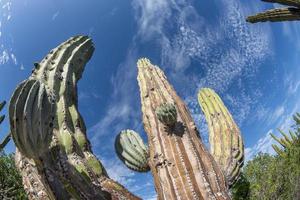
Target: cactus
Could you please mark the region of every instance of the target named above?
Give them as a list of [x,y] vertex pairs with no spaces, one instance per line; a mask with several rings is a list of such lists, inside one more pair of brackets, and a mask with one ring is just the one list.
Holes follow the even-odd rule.
[[277,3],[285,5],[292,6],[292,7],[281,8],[268,10],[264,12],[251,16],[247,17],[246,21],[251,23],[264,22],[269,21],[274,22],[285,21],[289,21],[300,20],[300,1],[296,0],[264,0],[262,1],[273,3]]
[[[155,187],[158,194],[158,199],[166,199],[170,200],[175,199],[230,199],[225,178],[221,169],[209,152],[207,150],[200,137],[194,122],[186,106],[167,80],[163,72],[156,66],[152,65],[148,59],[143,58],[138,61],[138,81],[140,89],[144,128],[148,136],[149,150],[149,165],[154,178]],[[173,105],[177,111],[177,122],[175,128],[170,130],[165,130],[165,124],[161,124],[155,108],[169,102],[174,102]],[[169,131],[177,134],[166,134]],[[174,110],[170,113],[175,114]]]
[[204,114],[208,125],[209,133],[209,138],[211,150],[211,153],[216,161],[221,167],[225,175],[227,180],[230,187],[235,183],[239,176],[241,167],[243,166],[244,158],[244,147],[243,142],[240,131],[238,127],[234,121],[231,115],[219,96],[212,89],[204,88],[199,91],[198,98],[199,103]]
[[141,136],[140,138],[139,134],[132,130],[124,130],[120,132],[116,138],[115,142],[115,146],[116,152],[118,156],[124,163],[127,167],[135,171],[142,172],[148,172],[150,169],[148,163],[148,150],[146,146],[143,142]]
[[24,187],[27,192],[30,199],[139,199],[134,195],[127,191],[123,186],[109,178],[104,168],[101,163],[92,152],[89,141],[86,136],[86,130],[84,122],[78,110],[77,83],[83,73],[84,67],[93,54],[94,48],[92,41],[86,36],[76,36],[71,38],[54,49],[39,63],[34,63],[34,68],[31,76],[19,85],[12,96],[9,107],[9,114],[12,136],[17,147],[16,156],[16,164],[22,174]]
[[[0,153],[8,143],[9,142],[11,138],[11,134],[9,132],[1,142],[0,145]],[[3,109],[6,103],[6,101],[4,101],[0,103],[0,111]],[[1,115],[0,118],[0,124],[4,121],[5,117],[5,115]]]
[[158,119],[165,125],[171,127],[176,123],[177,117],[177,113],[175,105],[171,103],[164,103],[157,107],[155,111],[156,114]]
[[298,142],[300,137],[299,134],[300,133],[296,133],[290,130],[289,132],[289,136],[281,130],[279,128],[278,130],[281,134],[284,137],[280,138],[276,137],[273,133],[270,134],[272,138],[280,144],[283,149],[278,146],[274,144],[272,144],[272,146],[275,152],[280,156],[285,157],[286,155],[286,151],[290,148],[297,142]]

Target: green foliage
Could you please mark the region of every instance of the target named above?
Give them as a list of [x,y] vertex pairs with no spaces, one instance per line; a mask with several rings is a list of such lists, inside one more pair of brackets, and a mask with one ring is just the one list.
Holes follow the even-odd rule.
[[8,155],[4,154],[6,153],[0,152],[0,199],[7,199],[26,200],[27,196],[23,188],[22,181],[22,179],[20,175],[15,166],[14,161],[13,154]]
[[297,137],[293,137],[291,134],[289,138],[288,136],[282,132],[280,133],[284,136],[281,139],[275,138],[283,148],[277,147],[277,152],[281,153],[274,156],[260,153],[252,160],[247,163],[243,170],[243,177],[234,186],[231,191],[232,193],[233,199],[238,200],[242,199],[253,200],[261,199],[262,200],[291,200],[300,199],[300,140],[298,136],[300,134],[299,127],[299,114],[295,114],[294,119],[295,123],[293,131]]

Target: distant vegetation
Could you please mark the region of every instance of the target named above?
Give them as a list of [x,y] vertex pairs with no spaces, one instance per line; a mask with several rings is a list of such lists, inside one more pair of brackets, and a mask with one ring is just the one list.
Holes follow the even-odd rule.
[[10,155],[5,154],[2,150],[2,152],[0,152],[0,199],[7,199],[26,200],[27,198],[26,194],[23,188],[22,181],[22,179],[16,167],[15,168],[14,155],[12,154],[8,154]]
[[[291,200],[300,199],[300,123],[300,113],[294,116],[295,125],[290,129],[290,137],[283,133],[282,132],[283,138],[277,139],[283,147],[279,154],[273,156],[268,154],[259,154],[252,160],[247,163],[239,180],[232,189],[233,200],[273,200],[273,199],[280,200]],[[279,149],[275,147],[274,150]]]

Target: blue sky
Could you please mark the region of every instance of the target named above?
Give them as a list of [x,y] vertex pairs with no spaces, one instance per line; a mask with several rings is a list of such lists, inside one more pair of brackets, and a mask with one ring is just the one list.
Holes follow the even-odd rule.
[[[17,0],[0,0],[0,99],[8,100],[18,83],[29,76],[34,62],[41,60],[49,50],[70,37],[79,34],[89,35],[93,39],[96,49],[92,58],[86,67],[83,77],[79,83],[79,107],[88,128],[88,135],[93,146],[94,153],[99,156],[111,176],[145,199],[154,199],[155,195],[151,173],[139,174],[126,169],[115,155],[113,145],[116,134],[123,129],[131,128],[140,133],[146,142],[146,136],[141,122],[140,99],[136,78],[137,74],[136,62],[139,57],[147,57],[162,68],[177,91],[187,104],[206,143],[208,135],[204,119],[197,102],[196,95],[200,87],[211,87],[217,91],[233,114],[243,134],[247,153],[245,158],[250,159],[259,151],[272,153],[269,131],[278,134],[275,129],[280,127],[286,130],[290,124],[291,115],[300,110],[300,82],[299,75],[300,27],[299,22],[247,24],[244,19],[249,14],[279,6],[258,1],[220,0],[205,1],[181,0],[133,0],[129,1],[119,0],[100,1],[58,0]],[[0,129],[0,136],[7,132],[9,128],[7,119]],[[15,148],[12,141],[5,150],[12,153]]]

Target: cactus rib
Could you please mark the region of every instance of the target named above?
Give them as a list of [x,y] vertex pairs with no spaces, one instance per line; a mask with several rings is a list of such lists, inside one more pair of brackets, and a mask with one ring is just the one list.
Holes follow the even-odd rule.
[[146,147],[138,133],[132,130],[122,130],[117,136],[115,140],[115,146],[116,152],[118,156],[127,167],[135,171],[144,172],[146,172],[150,170],[148,163],[148,158],[149,156],[147,147]]

